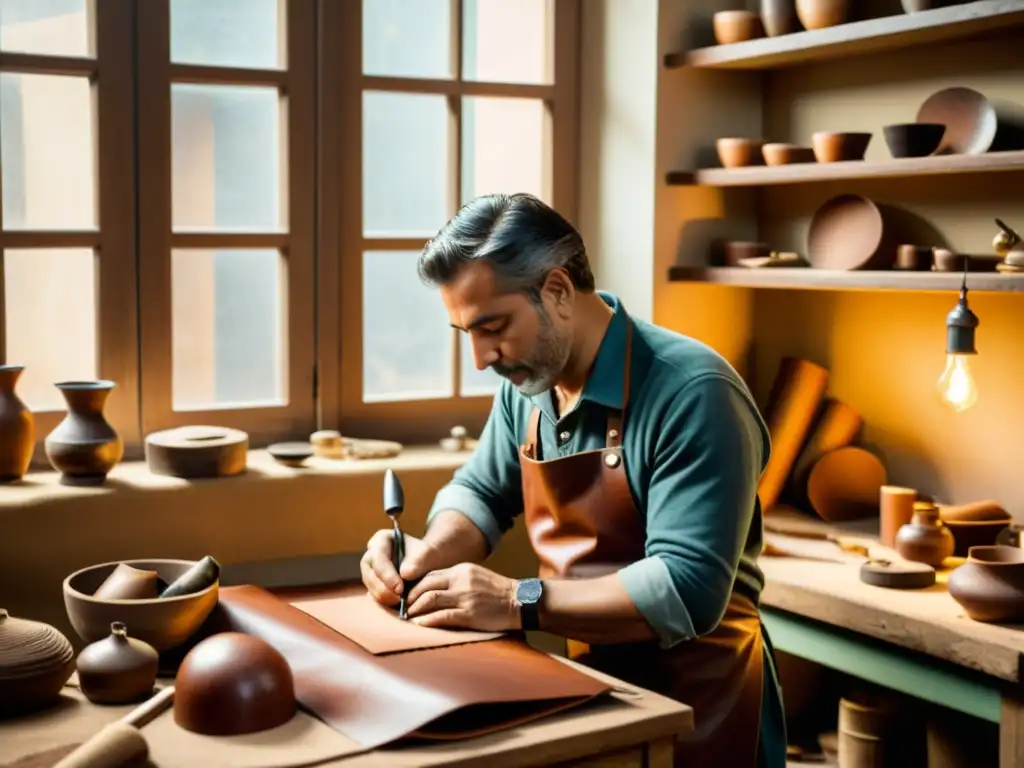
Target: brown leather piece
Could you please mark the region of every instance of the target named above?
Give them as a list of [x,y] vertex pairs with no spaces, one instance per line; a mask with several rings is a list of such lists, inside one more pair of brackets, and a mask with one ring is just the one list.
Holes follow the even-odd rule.
[[[676,766],[755,766],[760,730],[763,677],[763,645],[758,608],[751,600],[734,591],[721,624],[711,633],[662,650],[655,642],[590,646],[568,637],[569,657],[598,670],[694,707],[696,732],[693,738],[676,746]],[[631,495],[621,446],[626,412],[609,414],[604,449],[538,461],[540,411],[534,408],[520,452],[525,520],[529,538],[540,563],[541,578],[589,578],[602,576],[645,558],[646,521]],[[633,325],[628,325],[623,377],[624,405],[628,405],[630,352]]]
[[374,748],[408,736],[429,739],[463,738],[515,726],[579,704],[611,690],[611,686],[528,646],[523,640],[510,638],[377,656],[273,594],[255,586],[240,586],[221,589],[219,611],[227,627],[262,638],[284,655],[293,670],[297,700],[331,726],[363,747]]
[[376,655],[492,640],[501,637],[502,633],[425,627],[398,618],[397,612],[384,607],[360,586],[356,589],[346,588],[329,590],[315,597],[304,599],[288,599],[291,604],[359,645],[367,651]]

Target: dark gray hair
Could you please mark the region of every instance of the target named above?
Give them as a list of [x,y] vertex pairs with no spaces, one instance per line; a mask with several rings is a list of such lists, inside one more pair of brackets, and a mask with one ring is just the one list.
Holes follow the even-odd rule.
[[484,258],[495,270],[498,289],[502,292],[523,292],[537,302],[544,280],[552,269],[564,268],[576,289],[585,292],[594,292],[595,282],[581,236],[575,228],[555,210],[529,193],[483,195],[464,205],[425,246],[418,260],[418,273],[425,283],[435,286],[448,284],[466,264]]

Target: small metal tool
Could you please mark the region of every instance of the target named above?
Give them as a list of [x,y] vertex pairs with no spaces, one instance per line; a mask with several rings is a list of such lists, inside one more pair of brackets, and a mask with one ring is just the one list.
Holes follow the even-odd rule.
[[[392,470],[388,469],[385,474],[383,492],[384,511],[392,521],[393,531],[393,560],[396,571],[400,572],[400,568],[405,555],[405,547],[404,534],[399,525],[398,519],[404,508],[404,493],[399,480]],[[399,619],[407,620],[406,605],[406,594],[408,585],[403,582],[403,587],[399,603]]]

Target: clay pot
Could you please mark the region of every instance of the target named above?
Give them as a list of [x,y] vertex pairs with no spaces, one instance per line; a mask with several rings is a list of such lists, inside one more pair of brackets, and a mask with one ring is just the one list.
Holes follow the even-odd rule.
[[967,561],[951,573],[948,580],[948,592],[971,619],[984,622],[1018,622],[1024,620],[1024,550],[1008,546],[991,545],[970,547]]
[[771,37],[792,33],[800,30],[795,10],[794,0],[760,0],[760,15],[763,26],[767,35]]
[[768,143],[763,145],[762,150],[763,157],[767,166],[775,166],[802,163],[814,163],[816,159],[812,148],[786,143]]
[[894,269],[908,271],[927,271],[931,269],[933,256],[932,248],[910,244],[900,244],[897,249]]
[[718,12],[713,15],[712,21],[715,38],[718,44],[729,44],[746,41],[764,36],[761,19],[756,12],[745,10],[728,10]]
[[796,0],[796,14],[804,28],[808,30],[815,30],[842,24],[847,21],[850,5],[849,0]]
[[0,482],[12,482],[24,477],[32,457],[35,443],[35,427],[33,414],[15,392],[15,385],[25,367],[18,365],[1,365],[0,370]]
[[932,123],[906,123],[887,125],[883,127],[883,136],[893,158],[922,157],[933,154],[939,146],[946,131],[946,124]]
[[55,628],[43,623],[10,617],[5,609],[0,608],[0,716],[20,715],[55,704],[59,700],[60,692],[74,670],[74,651],[68,639]]
[[914,503],[913,517],[910,522],[900,527],[895,538],[895,548],[904,559],[937,567],[947,558],[953,554],[955,544],[953,536],[949,529],[945,527],[940,519],[938,508],[933,503],[919,501]]
[[126,624],[120,622],[111,622],[111,635],[104,639],[89,645],[81,651],[77,660],[77,670],[82,693],[90,701],[97,704],[126,704],[142,700],[152,694],[157,674],[159,658],[157,651],[150,645],[140,640],[128,637]]
[[214,736],[225,736],[257,732],[284,724],[292,718],[296,710],[293,675],[290,667],[282,654],[266,642],[256,637],[236,632],[224,632],[202,640],[185,657],[176,676],[174,711],[175,722],[187,731]]
[[716,148],[720,160],[724,168],[735,168],[761,164],[762,158],[761,152],[764,141],[753,139],[732,137],[720,138],[716,141]]
[[872,133],[862,132],[834,132],[822,131],[812,134],[812,140],[813,152],[818,162],[823,163],[863,160],[867,149],[872,137]]
[[123,457],[124,450],[123,441],[104,416],[103,409],[110,392],[115,386],[114,382],[107,380],[93,381],[68,381],[55,384],[65,397],[68,407],[67,417],[45,439],[45,452],[52,466],[62,473],[61,483],[69,485],[98,485],[104,482],[108,473]]

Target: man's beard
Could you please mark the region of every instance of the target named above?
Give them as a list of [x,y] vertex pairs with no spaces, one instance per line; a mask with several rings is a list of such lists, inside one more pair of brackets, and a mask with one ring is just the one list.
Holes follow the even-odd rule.
[[529,397],[539,395],[553,387],[567,364],[571,347],[569,340],[560,336],[551,322],[544,307],[540,306],[537,310],[540,322],[540,329],[534,352],[528,360],[512,365],[494,364],[491,369],[507,379],[514,373],[525,372],[528,376],[519,384],[514,386],[523,394]]

